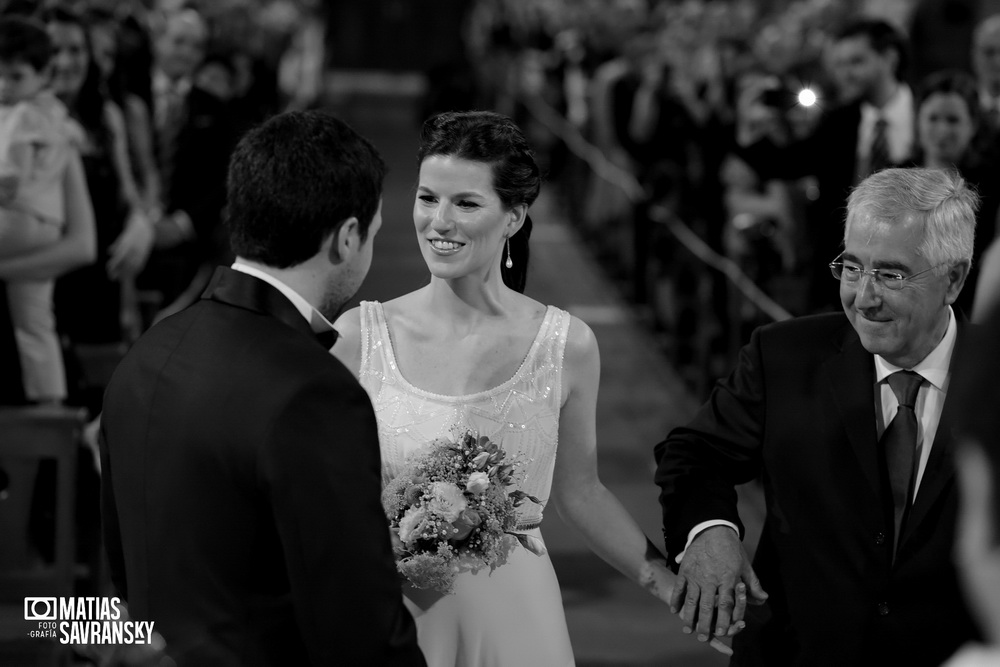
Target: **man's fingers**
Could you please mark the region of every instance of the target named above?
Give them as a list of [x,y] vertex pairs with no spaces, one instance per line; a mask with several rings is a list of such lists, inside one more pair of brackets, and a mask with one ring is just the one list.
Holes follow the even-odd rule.
[[744,576],[744,580],[747,584],[747,591],[749,596],[748,601],[749,604],[760,605],[764,603],[768,597],[768,595],[761,585],[759,580],[756,575],[751,566],[747,564]]
[[745,623],[744,619],[747,603],[746,584],[740,581],[735,588],[735,597],[736,601],[732,615],[732,621],[727,633],[730,637],[735,635],[745,628]]
[[684,598],[684,603],[679,613],[679,616],[683,623],[683,632],[689,634],[693,631],[698,613],[698,606],[701,592],[698,586],[689,581],[687,583],[686,592]]
[[716,596],[716,590],[714,586],[702,588],[698,609],[697,632],[697,637],[699,641],[708,641],[711,635],[713,620],[715,616]]
[[736,603],[735,594],[732,588],[726,587],[719,589],[717,608],[717,612],[714,633],[717,636],[724,636],[728,634],[732,617]]
[[675,585],[671,593],[669,601],[669,606],[671,613],[676,614],[680,612],[686,591],[686,587],[687,583],[684,575],[678,575]]

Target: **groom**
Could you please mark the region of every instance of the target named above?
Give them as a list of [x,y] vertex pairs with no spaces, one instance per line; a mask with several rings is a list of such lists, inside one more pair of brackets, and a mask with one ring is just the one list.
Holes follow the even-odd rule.
[[278,115],[246,135],[233,154],[228,178],[228,222],[236,261],[231,268],[219,268],[199,302],[150,329],[123,360],[107,391],[102,421],[103,517],[112,578],[132,617],[153,621],[176,665],[424,665],[412,619],[404,607],[380,500],[380,463],[375,418],[367,396],[351,373],[328,353],[337,334],[329,323],[366,277],[381,219],[381,189],[386,166],[371,144],[338,119],[317,111]]
[[[733,665],[924,665],[936,667],[977,632],[961,595],[952,556],[957,497],[952,460],[955,403],[948,394],[953,352],[960,355],[967,324],[959,321],[953,308],[970,268],[975,222],[975,197],[955,173],[922,169],[888,169],[870,176],[855,189],[848,201],[844,252],[829,265],[838,280],[844,313],[802,317],[755,330],[731,375],[717,386],[689,426],[675,429],[656,448],[666,544],[687,582],[680,616],[705,641],[718,608],[720,630],[726,630],[735,581],[746,580],[749,594],[768,603],[747,610],[747,628],[734,641]],[[733,485],[763,478],[767,515],[752,569],[746,559]]]

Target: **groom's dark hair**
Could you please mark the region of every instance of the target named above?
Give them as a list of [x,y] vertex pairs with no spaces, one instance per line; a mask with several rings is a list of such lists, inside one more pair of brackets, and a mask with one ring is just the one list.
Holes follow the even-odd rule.
[[229,228],[232,251],[238,256],[278,268],[294,266],[311,258],[319,251],[323,238],[351,217],[357,217],[362,240],[366,239],[370,223],[378,209],[386,168],[384,161],[372,144],[337,117],[322,111],[294,111],[277,115],[247,133],[238,144],[230,161],[227,186],[228,196],[226,220]]

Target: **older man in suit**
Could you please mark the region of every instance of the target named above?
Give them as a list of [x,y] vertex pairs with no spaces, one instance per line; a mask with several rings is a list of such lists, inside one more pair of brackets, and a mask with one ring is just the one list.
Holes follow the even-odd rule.
[[[957,496],[950,450],[953,406],[947,400],[952,354],[959,347],[964,327],[951,308],[967,276],[972,251],[976,198],[956,174],[926,169],[888,169],[870,176],[853,191],[848,202],[844,252],[829,265],[838,281],[844,313],[815,315],[766,326],[754,332],[731,375],[717,386],[689,426],[675,429],[655,449],[667,547],[687,583],[673,601],[686,625],[707,640],[717,611],[717,632],[729,626],[734,584],[745,580],[750,596],[763,604],[748,614],[747,629],[735,640],[733,665],[828,665],[873,664],[938,665],[976,632],[961,596],[951,556]],[[740,543],[743,530],[737,511],[734,484],[763,479],[767,515],[752,568]]]
[[219,269],[198,303],[158,324],[137,341],[116,372],[106,393],[102,423],[103,510],[106,543],[113,579],[134,618],[154,621],[177,665],[423,665],[412,618],[404,608],[380,497],[380,462],[375,417],[366,394],[352,374],[328,352],[336,335],[330,321],[361,284],[370,265],[374,238],[381,224],[381,191],[385,165],[370,143],[331,115],[299,112],[276,116],[244,137],[234,156],[229,175],[229,222],[236,263]]

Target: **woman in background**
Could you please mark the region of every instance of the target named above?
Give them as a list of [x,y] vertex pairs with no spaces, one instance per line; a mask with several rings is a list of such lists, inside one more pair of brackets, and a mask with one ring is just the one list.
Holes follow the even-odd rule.
[[[43,14],[54,48],[52,83],[53,91],[83,128],[86,136],[81,152],[97,225],[98,259],[95,264],[78,270],[60,280],[56,289],[56,310],[61,329],[72,345],[115,343],[130,339],[135,330],[126,335],[122,299],[123,288],[144,266],[153,244],[153,230],[131,173],[126,127],[121,109],[109,99],[91,49],[88,26],[80,15],[62,8],[54,8]],[[92,396],[84,400],[96,415],[99,410],[100,396]]]
[[917,111],[917,146],[916,165],[931,168],[956,170],[978,191],[980,198],[971,270],[956,304],[967,316],[971,315],[978,280],[980,260],[996,234],[996,220],[1000,203],[1000,171],[993,155],[983,144],[980,133],[982,123],[976,83],[970,75],[960,71],[943,71],[928,76],[919,88],[916,101]]

